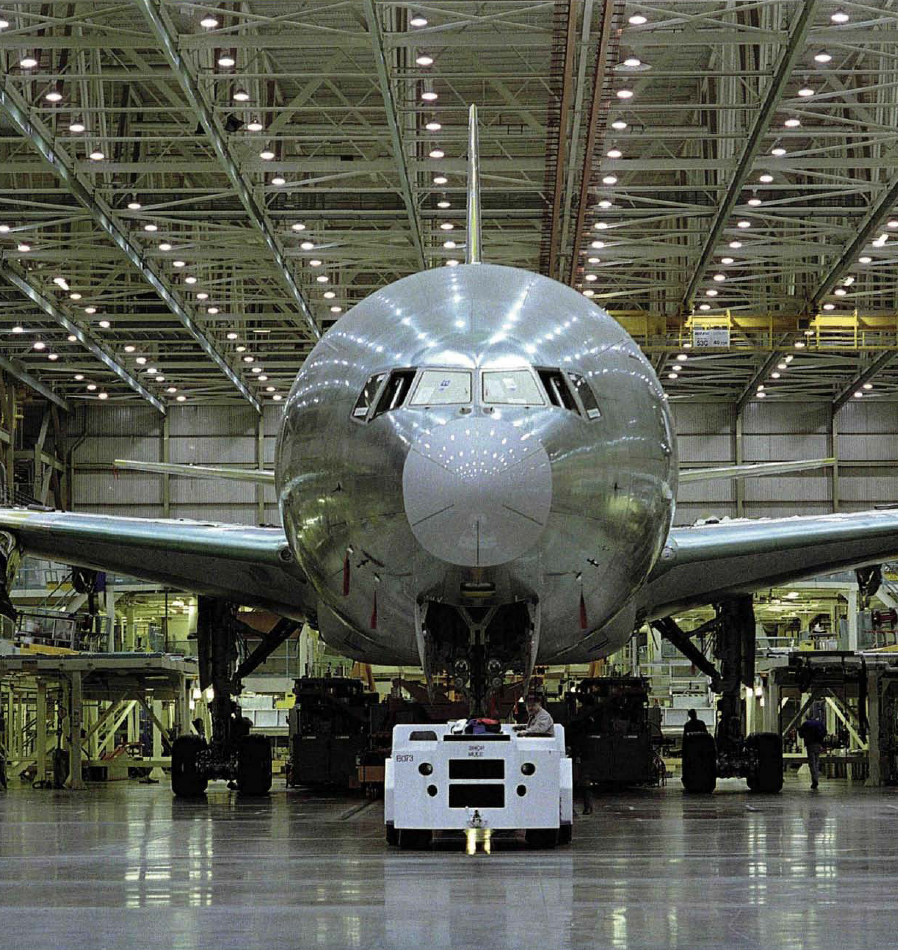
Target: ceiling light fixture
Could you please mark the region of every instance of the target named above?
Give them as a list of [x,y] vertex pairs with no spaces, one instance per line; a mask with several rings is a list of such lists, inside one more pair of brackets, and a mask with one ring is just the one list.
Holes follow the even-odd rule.
[[628,125],[625,121],[621,120],[616,120],[611,123],[612,128],[618,131],[622,131],[628,127]]
[[211,16],[205,16],[200,22],[201,26],[207,29],[212,29],[218,26],[218,20]]
[[832,55],[824,51],[821,51],[814,56],[814,60],[818,63],[823,64],[830,62],[832,59]]
[[633,91],[625,88],[617,90],[616,95],[619,98],[623,100],[628,100],[633,97]]
[[629,17],[628,22],[632,25],[642,25],[646,23],[647,19],[644,15],[640,14],[634,14]]
[[249,122],[246,127],[248,131],[253,132],[259,132],[263,130],[264,126],[258,119],[254,119]]
[[432,65],[434,61],[433,57],[427,54],[423,53],[416,57],[416,65],[427,67]]
[[235,61],[234,57],[228,54],[226,54],[219,57],[218,61],[218,65],[225,68],[229,68],[234,66],[236,61]]

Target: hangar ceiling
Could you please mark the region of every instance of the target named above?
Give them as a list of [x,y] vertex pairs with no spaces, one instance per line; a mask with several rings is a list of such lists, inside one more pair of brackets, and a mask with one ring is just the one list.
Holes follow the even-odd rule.
[[320,330],[369,293],[410,272],[463,259],[465,126],[468,103],[480,106],[485,258],[550,273],[611,310],[649,353],[672,399],[814,398],[833,401],[898,395],[898,94],[898,4],[806,0],[614,2],[320,0],[20,2],[0,2],[0,348],[15,369],[67,399],[147,400],[161,410],[176,401],[280,400]]

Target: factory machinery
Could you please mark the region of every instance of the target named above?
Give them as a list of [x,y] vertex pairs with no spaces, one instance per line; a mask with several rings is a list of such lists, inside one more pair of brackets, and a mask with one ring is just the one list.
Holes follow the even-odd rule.
[[[392,695],[379,702],[376,694],[366,690],[361,680],[335,677],[304,677],[294,683],[295,704],[290,714],[290,759],[286,776],[290,786],[329,786],[346,789],[362,788],[374,796],[384,790],[386,762],[394,741],[394,727],[401,725],[434,726],[468,717],[468,705],[463,701],[453,701],[438,689],[431,703],[423,686],[415,682],[395,680],[394,693],[404,690],[411,698]],[[610,787],[658,784],[664,770],[659,753],[660,735],[653,732],[648,715],[648,679],[638,677],[587,678],[568,691],[562,699],[545,704],[557,724],[565,729],[567,745],[577,762],[578,783]],[[515,709],[516,692],[513,687],[501,695],[496,714],[506,720]]]

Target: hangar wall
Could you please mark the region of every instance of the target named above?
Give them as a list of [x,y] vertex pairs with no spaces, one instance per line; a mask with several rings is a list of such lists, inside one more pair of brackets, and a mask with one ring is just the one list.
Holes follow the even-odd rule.
[[[898,403],[871,399],[845,405],[833,420],[828,402],[752,402],[747,405],[738,426],[733,403],[713,402],[674,403],[672,408],[678,434],[681,464],[685,467],[837,456],[838,468],[747,480],[741,485],[724,480],[682,486],[678,498],[677,524],[689,524],[699,518],[729,516],[762,517],[858,510],[880,504],[898,503]],[[73,502],[76,509],[121,515],[206,519],[251,524],[280,522],[273,489],[228,482],[172,478],[166,495],[165,477],[129,472],[113,473],[111,463],[116,457],[162,462],[167,437],[169,461],[254,467],[260,458],[267,468],[273,464],[275,443],[282,407],[268,404],[261,420],[251,407],[215,405],[172,407],[166,420],[148,406],[89,406],[85,412],[83,439],[73,420],[69,437],[78,444],[73,454]]]

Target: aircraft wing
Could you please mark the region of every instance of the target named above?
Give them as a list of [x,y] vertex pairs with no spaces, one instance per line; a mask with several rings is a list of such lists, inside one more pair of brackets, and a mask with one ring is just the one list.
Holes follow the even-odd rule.
[[160,462],[151,462],[117,459],[112,463],[118,469],[188,477],[230,480],[275,485],[274,471],[261,469],[247,469]]
[[290,551],[282,529],[181,520],[148,519],[16,508],[0,508],[0,542],[4,533],[12,536],[24,553],[90,569],[124,574],[191,592],[230,599],[239,604],[264,607],[285,616],[302,620],[315,606],[314,592]]
[[835,458],[783,462],[753,463],[716,467],[689,469],[680,469],[678,477],[679,484],[700,481],[728,478],[736,478],[755,477],[797,472],[834,465]]
[[672,529],[660,559],[639,595],[639,616],[647,620],[669,615],[678,610],[710,603],[735,595],[786,584],[818,575],[876,564],[898,557],[898,510],[886,509],[853,513],[768,519],[727,521],[711,525]]

